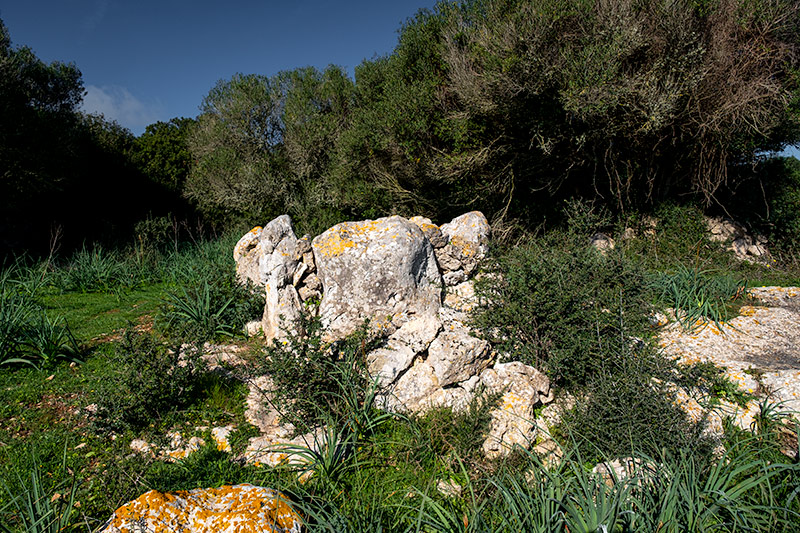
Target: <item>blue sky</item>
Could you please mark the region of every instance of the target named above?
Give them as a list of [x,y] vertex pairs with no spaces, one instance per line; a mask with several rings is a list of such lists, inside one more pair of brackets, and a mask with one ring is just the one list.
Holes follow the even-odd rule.
[[344,0],[336,3],[314,0],[278,1],[232,0],[225,2],[174,0],[1,0],[0,17],[8,28],[14,46],[28,45],[44,61],[74,62],[82,72],[85,89],[84,110],[91,112],[101,112],[139,135],[149,123],[181,116],[194,117],[203,98],[218,80],[227,79],[237,72],[271,75],[282,70],[311,65],[320,68],[333,64],[341,65],[351,73],[362,60],[389,53],[394,48],[401,23],[421,9],[434,7],[435,0]]

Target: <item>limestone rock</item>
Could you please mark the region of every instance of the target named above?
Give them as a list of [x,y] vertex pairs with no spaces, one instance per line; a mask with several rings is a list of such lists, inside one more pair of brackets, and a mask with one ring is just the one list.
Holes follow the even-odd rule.
[[237,274],[240,280],[244,281],[249,280],[255,284],[260,286],[259,266],[259,254],[257,248],[260,241],[260,236],[263,229],[261,226],[257,226],[244,235],[237,243],[234,248],[233,256],[236,263]]
[[424,316],[413,319],[406,323],[388,338],[386,345],[371,352],[367,356],[368,369],[371,375],[378,378],[380,386],[385,387],[393,383],[400,374],[410,367],[415,357],[427,349],[443,327],[436,317]]
[[297,251],[302,248],[294,233],[290,217],[285,214],[272,221],[263,228],[256,228],[241,238],[234,250],[234,257],[237,263],[237,273],[241,279],[247,279],[264,288],[266,301],[262,322],[262,329],[268,342],[274,339],[283,340],[292,328],[300,313],[300,298],[293,284],[301,255]]
[[475,211],[457,217],[447,224],[442,225],[440,229],[447,240],[447,245],[438,250],[436,255],[439,265],[443,271],[443,278],[446,285],[455,285],[468,279],[476,270],[480,261],[487,255],[490,230],[488,222],[482,213]]
[[415,216],[408,220],[417,225],[423,232],[430,242],[433,247],[437,249],[444,247],[448,241],[439,227],[432,223],[430,219],[419,216]]
[[[760,287],[750,291],[764,306],[745,305],[740,308],[740,314],[719,328],[714,323],[696,331],[685,331],[679,324],[671,323],[659,332],[659,345],[665,354],[683,364],[709,362],[724,369],[726,377],[745,393],[768,398],[773,402],[781,405],[781,409],[796,412],[800,409],[800,322],[800,287]],[[743,409],[721,400],[718,412],[711,413],[691,398],[682,398],[679,394],[679,402],[693,419],[708,417],[711,431],[721,433],[723,416],[731,416],[735,425],[747,430],[758,412],[758,401],[750,401]]]
[[534,407],[551,402],[553,398],[549,380],[545,375],[534,368],[519,362],[497,363],[493,368],[485,370],[479,377],[489,392],[502,392],[501,407],[492,411],[490,431],[483,445],[483,451],[487,457],[495,458],[506,454],[516,445],[527,449],[535,443],[537,427],[533,414]]
[[418,359],[397,381],[394,385],[387,390],[383,397],[383,407],[390,411],[397,412],[407,411],[412,413],[419,412],[432,404],[429,398],[442,389],[441,388],[433,368],[425,362]]
[[706,217],[705,221],[709,232],[709,237],[712,241],[729,243],[728,249],[733,251],[738,260],[763,263],[768,259],[770,254],[766,246],[766,239],[759,235],[753,235],[740,223],[720,217]]
[[215,488],[168,492],[150,491],[119,508],[103,528],[100,533],[133,533],[181,532],[257,533],[300,533],[302,526],[301,518],[289,505],[285,496],[271,489],[244,484]]
[[429,345],[427,363],[432,367],[441,387],[445,387],[468,379],[472,376],[480,373],[489,364],[489,357],[490,347],[487,341],[471,336],[465,326],[452,325],[446,329]]
[[386,321],[396,328],[415,317],[436,315],[442,296],[442,283],[431,244],[417,225],[399,216],[374,220],[341,223],[316,237],[312,243],[318,274],[323,284],[323,295],[319,313],[327,334],[332,338],[341,338],[353,332],[367,319],[380,326]]
[[603,233],[595,233],[590,239],[590,245],[603,254],[607,253],[609,250],[613,250],[615,247],[615,241],[609,236]]

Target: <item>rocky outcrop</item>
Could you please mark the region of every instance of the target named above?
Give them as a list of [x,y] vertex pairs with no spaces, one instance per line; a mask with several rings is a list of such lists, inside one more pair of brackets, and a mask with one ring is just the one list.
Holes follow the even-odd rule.
[[[490,227],[485,217],[479,212],[468,212],[439,227],[421,216],[408,219],[398,216],[335,225],[308,243],[308,238],[296,239],[287,215],[243,236],[234,252],[240,276],[260,283],[269,292],[262,327],[268,340],[279,339],[291,330],[288,318],[296,315],[302,302],[314,295],[320,298],[319,315],[327,338],[332,341],[349,335],[369,319],[372,331],[383,339],[381,346],[366,355],[368,370],[381,386],[380,406],[396,412],[419,412],[435,407],[465,408],[479,394],[490,392],[502,396],[501,406],[492,414],[492,429],[484,448],[489,456],[503,453],[515,444],[530,446],[534,439],[533,408],[552,399],[549,380],[535,369],[518,363],[500,364],[487,342],[471,334],[466,314],[475,302],[473,279],[488,251]],[[272,464],[286,458],[273,452],[282,444],[316,443],[317,435],[305,435],[288,440],[292,432],[280,425],[278,413],[268,405],[269,385],[266,381],[251,391],[252,404],[248,414],[262,431],[262,436],[252,441],[247,453],[248,459]]]
[[266,303],[261,324],[265,337],[270,341],[276,339],[283,340],[292,329],[300,315],[301,303],[299,295],[293,282],[302,256],[301,248],[295,235],[288,214],[275,219],[262,228],[255,228],[242,237],[234,249],[234,256],[237,266],[237,273],[241,279],[252,281],[256,286],[263,287]]
[[[742,428],[749,429],[758,412],[760,400],[766,399],[779,406],[780,411],[800,412],[800,287],[760,287],[751,289],[752,305],[741,306],[739,315],[720,328],[711,322],[701,329],[687,331],[674,321],[662,329],[659,336],[659,344],[666,354],[684,364],[710,362],[724,369],[726,375],[741,391],[755,397],[743,408],[722,399],[710,414],[711,430],[718,433],[722,433],[722,417],[729,416]],[[685,395],[680,400],[691,416],[697,419],[709,415],[707,408],[695,399]]]
[[166,492],[150,491],[117,509],[107,524],[101,529],[101,533],[168,533],[179,532],[194,533],[207,532],[230,533],[300,533],[302,526],[301,518],[290,506],[285,496],[271,489],[245,484],[187,491]]

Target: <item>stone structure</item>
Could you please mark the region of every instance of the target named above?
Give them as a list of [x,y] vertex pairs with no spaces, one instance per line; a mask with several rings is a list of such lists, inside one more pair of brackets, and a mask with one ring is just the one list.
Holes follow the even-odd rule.
[[[500,363],[487,342],[472,335],[467,325],[467,313],[474,304],[473,278],[488,250],[490,227],[482,213],[470,211],[439,227],[424,217],[405,218],[398,216],[336,225],[312,240],[296,238],[286,214],[244,235],[234,251],[239,276],[265,288],[267,300],[261,325],[268,343],[288,336],[305,300],[318,297],[320,318],[328,340],[341,339],[369,320],[373,332],[383,339],[382,345],[365,356],[369,370],[382,387],[381,406],[392,411],[418,412],[435,407],[465,408],[481,390],[502,395],[502,405],[492,413],[492,429],[483,448],[488,456],[503,454],[515,444],[528,446],[535,440],[534,407],[552,400],[549,380],[537,370],[521,363]],[[263,433],[248,449],[247,458],[273,465],[282,458],[259,451],[281,443],[308,444],[318,441],[315,435],[304,435],[287,442],[290,432],[280,425],[277,412],[257,392],[270,394],[267,380],[250,391],[254,398],[248,411],[251,420]]]

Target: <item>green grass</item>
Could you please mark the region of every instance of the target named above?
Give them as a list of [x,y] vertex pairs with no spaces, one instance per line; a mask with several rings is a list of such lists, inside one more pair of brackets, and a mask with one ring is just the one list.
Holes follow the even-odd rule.
[[45,294],[41,300],[46,309],[68,318],[70,327],[74,335],[83,342],[95,343],[105,336],[126,327],[131,323],[137,323],[143,320],[152,323],[151,319],[158,309],[165,292],[165,285],[159,284],[117,294],[98,292],[89,293],[71,292],[60,294]]

